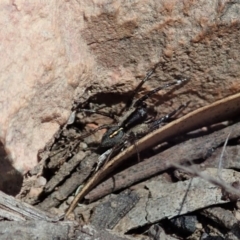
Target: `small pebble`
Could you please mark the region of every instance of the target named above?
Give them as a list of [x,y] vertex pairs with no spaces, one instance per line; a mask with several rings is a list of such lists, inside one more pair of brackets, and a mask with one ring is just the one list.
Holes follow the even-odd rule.
[[181,216],[177,218],[173,219],[170,220],[173,225],[183,234],[185,235],[189,235],[195,232],[196,228],[196,224],[198,223],[197,217],[194,215],[187,215],[185,216]]
[[235,213],[235,216],[238,221],[240,221],[240,211],[238,209]]
[[68,197],[67,201],[66,201],[69,206],[72,202],[74,198],[74,196],[69,196],[71,197]]
[[80,148],[84,150],[87,149],[88,145],[84,142],[81,142],[80,144]]

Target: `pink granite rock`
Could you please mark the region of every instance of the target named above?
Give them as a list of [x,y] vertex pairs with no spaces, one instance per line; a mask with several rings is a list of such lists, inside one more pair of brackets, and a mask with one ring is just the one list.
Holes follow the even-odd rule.
[[22,172],[25,172],[37,164],[37,154],[38,150],[44,147],[46,143],[58,129],[61,124],[65,123],[70,113],[71,105],[75,90],[79,87],[80,88],[89,81],[89,72],[93,65],[93,60],[89,54],[87,45],[82,39],[79,24],[79,7],[78,9],[68,2],[36,1],[2,1],[0,5],[1,12],[0,16],[1,60],[0,94],[1,107],[1,139],[6,148],[15,168]]
[[[129,91],[143,77],[147,70],[160,60],[163,64],[156,77],[145,85],[146,91],[173,79],[177,76],[185,76],[190,78],[190,82],[183,88],[172,94],[173,100],[166,101],[159,107],[159,111],[163,114],[178,106],[180,102],[192,101],[188,111],[210,103],[239,91],[240,87],[239,49],[240,45],[239,4],[228,4],[229,1],[205,0],[195,1],[189,0],[179,1],[175,0],[125,1],[121,0],[111,1],[106,0],[56,1],[48,1],[6,0],[0,2],[0,45],[1,60],[0,93],[0,107],[1,111],[0,126],[0,137],[5,149],[15,168],[23,173],[36,165],[38,150],[44,147],[61,125],[67,121],[70,111],[73,98],[80,95],[84,90],[86,86],[98,81],[103,86],[114,86],[120,82],[126,85],[118,91]],[[152,103],[158,103],[157,99],[153,98]]]

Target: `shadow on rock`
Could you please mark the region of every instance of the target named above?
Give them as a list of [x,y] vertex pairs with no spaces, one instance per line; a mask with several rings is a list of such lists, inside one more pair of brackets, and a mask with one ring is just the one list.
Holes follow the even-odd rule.
[[23,177],[20,172],[17,171],[12,165],[9,159],[6,151],[3,144],[0,141],[0,190],[9,195],[15,196],[16,195],[19,193],[22,185],[23,179]]

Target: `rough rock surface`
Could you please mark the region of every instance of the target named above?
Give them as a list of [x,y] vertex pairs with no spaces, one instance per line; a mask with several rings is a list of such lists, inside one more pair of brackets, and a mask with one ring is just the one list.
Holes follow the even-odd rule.
[[[236,2],[215,0],[211,1],[203,0],[198,1],[186,0],[182,1],[172,0],[129,1],[117,0],[113,2],[108,0],[58,1],[31,1],[21,0],[9,1],[3,0],[0,4],[1,67],[0,86],[1,117],[0,122],[0,138],[3,145],[2,159],[9,159],[17,170],[23,173],[36,165],[38,150],[44,147],[61,125],[66,122],[70,113],[72,101],[78,97],[89,86],[98,83],[102,88],[111,87],[117,91],[131,91],[136,84],[153,65],[159,61],[163,63],[155,77],[145,85],[145,90],[149,90],[165,82],[170,81],[179,76],[189,77],[190,81],[184,88],[172,93],[158,109],[162,114],[167,113],[181,102],[192,101],[187,111],[206,105],[240,90],[239,48],[240,31],[239,14],[240,4]],[[155,97],[152,101],[156,104],[160,100]],[[122,88],[117,88],[121,83],[126,85]]]

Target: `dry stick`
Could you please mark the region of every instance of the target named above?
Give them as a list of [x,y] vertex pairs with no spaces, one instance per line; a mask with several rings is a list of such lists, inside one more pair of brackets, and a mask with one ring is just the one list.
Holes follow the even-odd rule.
[[177,168],[194,175],[199,177],[213,184],[214,185],[218,186],[226,191],[226,192],[234,194],[240,197],[240,191],[228,184],[227,184],[221,179],[214,178],[210,176],[207,174],[200,172],[199,170],[192,166],[193,167],[185,167],[181,165],[176,163],[172,163],[171,166]]
[[[162,142],[163,142],[172,137],[210,124],[225,120],[231,115],[239,111],[240,107],[240,93],[238,93],[209,105],[196,110],[178,119],[155,131],[149,134],[138,141],[138,145],[139,151],[142,151]],[[82,200],[87,193],[88,193],[100,182],[125,160],[135,154],[135,146],[131,146],[119,154],[109,162],[101,169],[94,175],[89,180],[83,188],[74,199],[66,213],[65,217],[67,217],[74,209],[80,200]]]
[[63,216],[59,216],[55,217],[53,216],[49,213],[45,211],[39,209],[35,207],[21,201],[0,191],[0,214],[2,213],[6,216],[4,217],[9,217],[15,220],[41,220],[55,222],[59,221],[62,217]]

